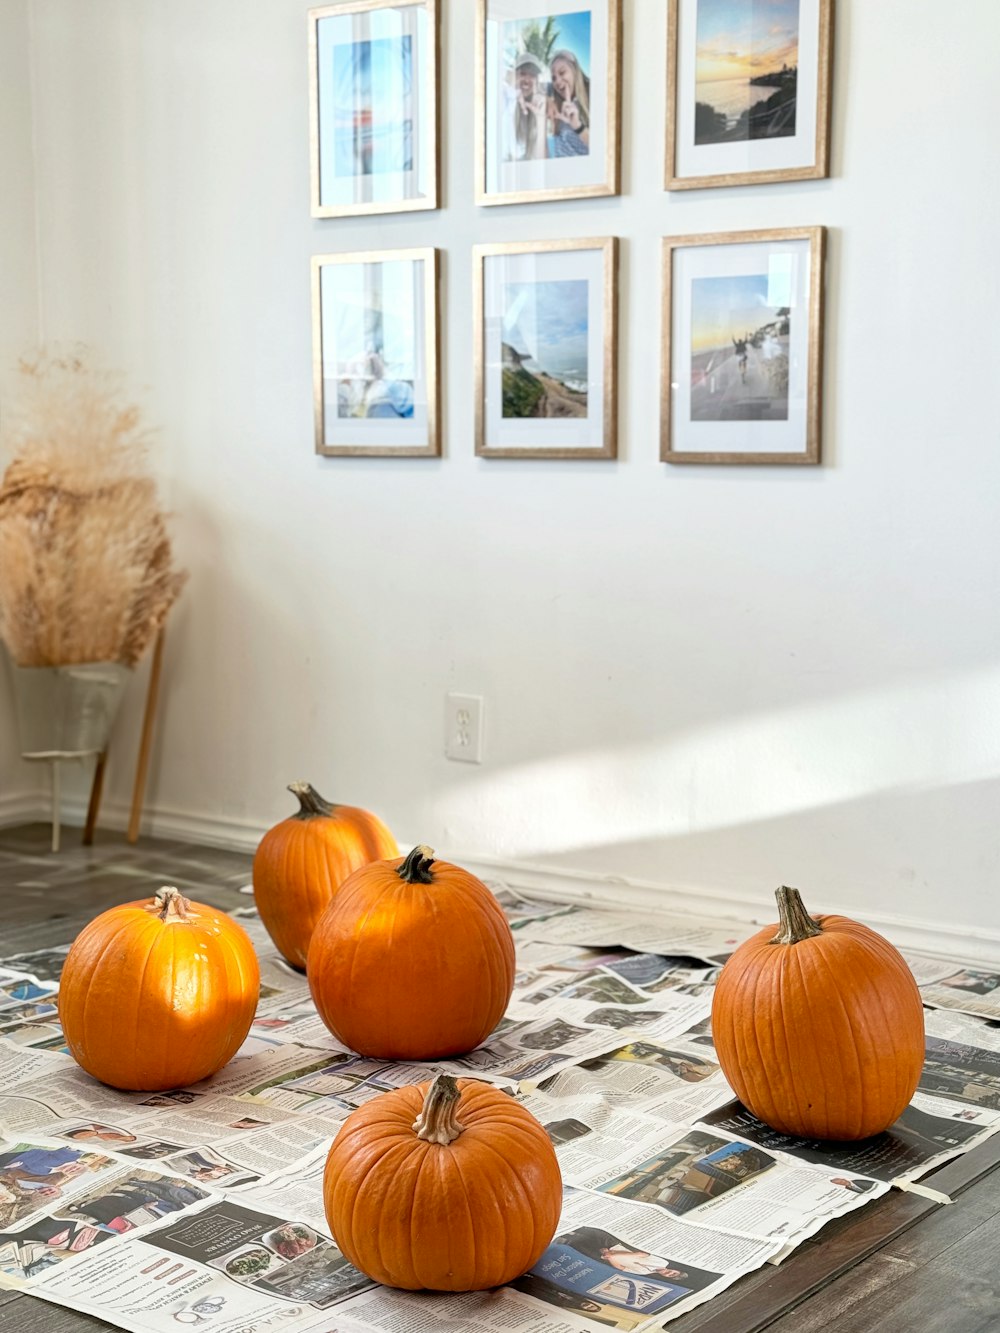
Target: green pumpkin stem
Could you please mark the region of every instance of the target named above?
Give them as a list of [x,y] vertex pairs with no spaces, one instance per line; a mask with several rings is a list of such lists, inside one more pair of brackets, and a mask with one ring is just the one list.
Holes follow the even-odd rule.
[[321,816],[328,817],[333,814],[335,807],[332,803],[327,802],[308,782],[294,782],[289,784],[287,789],[299,799],[300,809],[291,818],[305,820]]
[[176,887],[163,887],[156,893],[152,904],[148,905],[146,910],[152,913],[157,913],[162,921],[183,921],[188,919],[189,903]]
[[407,883],[430,884],[434,882],[431,867],[434,862],[434,851],[425,845],[417,845],[408,855],[403,862],[397,869],[396,874]]
[[770,942],[774,944],[794,944],[823,933],[821,926],[808,914],[803,904],[798,890],[787,886],[781,886],[775,891],[779,913],[779,931]]
[[419,1139],[445,1146],[450,1145],[464,1130],[464,1126],[457,1121],[457,1106],[461,1095],[455,1078],[446,1074],[439,1074],[434,1080],[425,1097],[421,1111],[413,1125]]

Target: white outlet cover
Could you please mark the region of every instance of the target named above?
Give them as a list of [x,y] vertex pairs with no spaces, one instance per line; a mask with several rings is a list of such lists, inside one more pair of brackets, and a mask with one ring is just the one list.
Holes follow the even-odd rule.
[[483,698],[479,696],[449,693],[445,701],[445,754],[447,758],[461,762],[482,763],[485,706]]

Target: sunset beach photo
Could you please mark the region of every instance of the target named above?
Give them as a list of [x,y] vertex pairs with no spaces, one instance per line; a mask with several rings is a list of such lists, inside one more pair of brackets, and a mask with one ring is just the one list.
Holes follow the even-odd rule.
[[795,136],[796,110],[799,52],[799,0],[698,0],[694,144],[701,145]]
[[788,420],[788,387],[790,312],[786,306],[769,305],[769,277],[763,274],[695,278],[692,283],[691,377],[691,421]]

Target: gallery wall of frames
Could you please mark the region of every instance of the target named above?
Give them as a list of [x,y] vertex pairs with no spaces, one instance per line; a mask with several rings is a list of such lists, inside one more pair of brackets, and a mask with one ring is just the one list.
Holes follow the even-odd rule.
[[[440,139],[447,108],[438,75],[442,7],[471,0],[347,0],[308,11],[312,217],[329,221],[330,246],[312,260],[313,371],[316,451],[326,456],[435,457],[442,455],[439,276],[441,251],[430,246],[343,253],[336,237],[337,219],[441,208]],[[781,225],[782,189],[775,189],[773,228],[663,236],[659,455],[666,464],[819,464],[826,228]],[[608,459],[617,458],[619,238],[562,239],[555,212],[546,209],[545,233],[533,241],[479,244],[450,262],[468,264],[473,284],[474,323],[469,371],[475,391],[474,451],[483,458]],[[659,132],[665,192],[793,183],[829,175],[833,0],[668,0],[665,122]],[[452,189],[471,188],[480,209],[620,195],[622,0],[475,0],[475,161]]]

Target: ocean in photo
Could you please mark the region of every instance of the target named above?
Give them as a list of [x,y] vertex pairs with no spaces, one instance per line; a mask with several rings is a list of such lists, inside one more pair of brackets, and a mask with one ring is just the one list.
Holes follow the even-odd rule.
[[768,99],[777,90],[777,85],[751,84],[748,79],[733,79],[720,81],[700,81],[696,83],[696,101],[709,105],[716,111],[725,115],[732,125],[750,107]]

